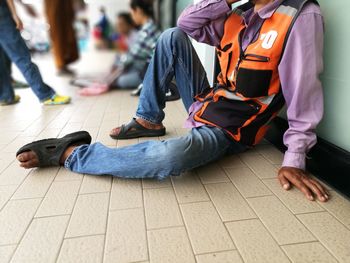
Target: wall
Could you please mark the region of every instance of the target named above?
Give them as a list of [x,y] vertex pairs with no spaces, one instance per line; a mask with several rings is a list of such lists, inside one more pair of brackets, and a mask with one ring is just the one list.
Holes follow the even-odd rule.
[[350,55],[349,51],[350,32],[349,28],[350,22],[349,10],[350,4],[349,0],[319,0],[320,5],[324,15],[326,28],[325,35],[325,50],[324,57],[325,71],[321,78],[324,86],[325,104],[325,115],[323,120],[317,131],[319,136],[350,152],[350,101],[350,74],[349,69]]

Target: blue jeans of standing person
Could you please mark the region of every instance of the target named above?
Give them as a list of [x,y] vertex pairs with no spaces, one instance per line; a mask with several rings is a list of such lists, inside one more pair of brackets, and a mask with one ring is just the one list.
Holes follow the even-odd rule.
[[12,62],[16,64],[19,69],[37,97],[38,97],[40,101],[45,101],[55,95],[55,91],[43,82],[41,75],[38,68],[31,60],[31,56],[29,50],[16,27],[9,10],[6,4],[1,4],[0,7],[0,101],[11,102],[14,98],[14,92],[11,79],[11,73],[6,62],[6,54]]
[[[98,174],[96,175],[106,174],[126,178],[152,178],[163,179],[171,175],[178,175],[185,171],[201,166],[216,160],[228,154],[240,153],[246,150],[246,146],[228,139],[224,132],[219,128],[207,126],[193,128],[187,136],[160,141],[149,141],[122,148],[109,148],[99,143],[77,147],[65,162],[65,167],[77,173]],[[209,86],[205,72],[187,35],[175,27],[164,32],[158,42],[155,52],[144,79],[142,91],[136,116],[157,123],[161,123],[164,117],[165,95],[168,86],[174,76],[176,80],[182,100],[187,110],[194,101],[194,96]]]

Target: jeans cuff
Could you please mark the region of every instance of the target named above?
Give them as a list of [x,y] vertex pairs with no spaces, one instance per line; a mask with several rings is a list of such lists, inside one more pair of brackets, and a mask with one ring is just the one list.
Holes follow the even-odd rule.
[[52,99],[53,96],[56,95],[56,92],[53,91],[49,94],[51,95],[45,96],[43,99],[39,99],[41,103],[45,102],[47,100]]
[[153,124],[161,124],[162,122],[161,120],[159,121],[152,118],[146,117],[137,113],[136,112],[136,117],[140,118]]
[[76,147],[68,157],[65,161],[64,163],[64,167],[67,169],[71,170],[70,167],[72,160],[75,156],[76,155],[76,151],[80,148],[78,147]]

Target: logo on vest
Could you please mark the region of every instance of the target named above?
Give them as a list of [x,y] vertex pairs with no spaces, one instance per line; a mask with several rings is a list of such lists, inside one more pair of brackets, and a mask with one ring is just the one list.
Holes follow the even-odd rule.
[[261,43],[262,48],[267,49],[267,50],[272,48],[276,40],[278,35],[277,31],[273,30],[272,30],[265,34],[262,34],[260,38],[262,41],[262,45]]

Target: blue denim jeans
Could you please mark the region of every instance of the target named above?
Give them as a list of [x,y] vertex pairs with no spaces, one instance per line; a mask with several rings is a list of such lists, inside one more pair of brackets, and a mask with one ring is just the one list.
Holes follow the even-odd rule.
[[12,101],[14,98],[14,92],[11,81],[11,73],[6,62],[6,54],[12,62],[16,64],[19,69],[37,97],[42,101],[52,97],[55,93],[53,89],[44,83],[38,68],[31,60],[31,56],[29,50],[16,27],[9,11],[7,5],[1,4],[0,7],[0,101]]
[[[99,143],[77,147],[65,162],[65,167],[75,172],[99,175],[105,174],[127,178],[152,178],[163,179],[171,175],[178,175],[185,171],[193,169],[219,159],[225,155],[244,152],[248,148],[237,142],[230,140],[220,128],[203,126],[191,130],[187,136],[160,141],[149,141],[122,148],[109,148]],[[187,35],[175,27],[164,32],[158,41],[154,55],[146,73],[136,116],[160,124],[164,118],[165,96],[167,88],[174,76],[182,99],[187,111],[194,100],[194,96],[209,86],[204,69]]]
[[134,69],[130,69],[120,75],[114,83],[115,86],[120,89],[133,89],[138,87],[142,82],[142,81],[139,70]]

